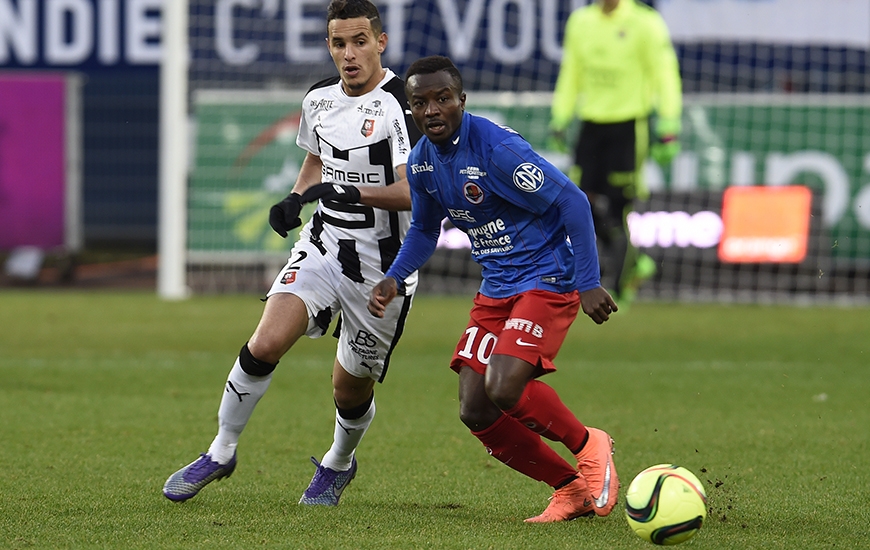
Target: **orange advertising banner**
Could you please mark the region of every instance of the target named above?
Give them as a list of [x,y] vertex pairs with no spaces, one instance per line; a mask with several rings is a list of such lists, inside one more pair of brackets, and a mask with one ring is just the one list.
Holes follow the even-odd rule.
[[723,262],[734,263],[800,263],[806,257],[812,198],[811,190],[803,186],[753,186],[749,187],[729,187],[724,191],[722,209],[723,231],[718,250],[719,259]]

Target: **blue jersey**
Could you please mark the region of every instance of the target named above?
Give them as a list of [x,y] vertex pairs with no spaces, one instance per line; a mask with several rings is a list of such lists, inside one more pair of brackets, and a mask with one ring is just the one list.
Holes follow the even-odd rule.
[[[472,257],[481,265],[483,278],[479,292],[489,297],[503,298],[534,289],[541,289],[562,293],[578,290],[585,291],[599,286],[599,268],[590,208],[587,198],[564,174],[543,158],[516,132],[465,112],[459,130],[446,145],[435,145],[424,137],[416,144],[408,160],[407,174],[412,196],[412,224],[401,252],[386,275],[394,277],[400,282],[430,256],[445,216],[469,237]],[[570,201],[559,201],[560,197],[569,197]]]

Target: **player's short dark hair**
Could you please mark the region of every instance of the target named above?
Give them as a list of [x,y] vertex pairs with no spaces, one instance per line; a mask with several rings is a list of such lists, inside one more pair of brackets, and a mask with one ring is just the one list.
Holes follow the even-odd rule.
[[411,77],[420,74],[432,74],[441,71],[447,72],[452,78],[455,90],[459,93],[463,93],[463,83],[461,73],[449,58],[444,56],[435,55],[419,59],[411,64],[406,72],[405,81],[407,83]]
[[371,27],[375,37],[378,37],[383,31],[383,27],[378,9],[370,0],[332,0],[327,9],[327,27],[332,20],[339,19],[343,20],[364,17],[370,21]]

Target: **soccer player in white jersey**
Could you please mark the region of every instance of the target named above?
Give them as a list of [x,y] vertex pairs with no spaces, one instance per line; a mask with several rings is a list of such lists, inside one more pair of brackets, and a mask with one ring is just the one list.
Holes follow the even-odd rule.
[[301,223],[299,216],[303,203],[320,200],[315,214],[302,230],[286,264],[270,288],[260,322],[231,368],[220,405],[218,432],[206,453],[168,478],[162,491],[167,498],[179,502],[193,497],[210,482],[231,475],[236,467],[236,446],[258,400],[264,395],[278,362],[304,334],[314,339],[324,335],[333,320],[340,315],[335,333],[339,340],[332,375],[336,417],[333,444],[319,462],[312,456],[317,471],[301,498],[300,504],[335,506],[357,471],[355,451],[375,415],[374,384],[385,380],[391,353],[400,337],[416,285],[416,276],[406,279],[402,298],[381,320],[367,314],[366,305],[371,290],[394,260],[410,222],[410,195],[405,173],[407,158],[420,134],[412,122],[402,80],[380,62],[387,43],[377,8],[367,0],[332,0],[327,11],[327,43],[339,75],[315,84],[304,98],[297,145],[308,151],[291,194],[270,210],[270,226],[283,237]]

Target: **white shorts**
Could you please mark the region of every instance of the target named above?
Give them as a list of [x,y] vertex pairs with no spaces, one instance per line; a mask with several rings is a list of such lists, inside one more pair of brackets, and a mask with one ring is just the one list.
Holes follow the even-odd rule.
[[383,318],[374,317],[366,308],[374,283],[357,283],[343,276],[339,262],[329,254],[324,255],[317,247],[307,240],[300,240],[294,245],[289,259],[272,284],[266,297],[281,293],[290,293],[300,297],[308,310],[309,322],[306,334],[311,338],[319,338],[326,333],[333,319],[341,313],[336,331],[338,336],[337,359],[344,369],[352,375],[361,378],[371,378],[383,383],[388,368],[390,357],[402,333],[407,315],[412,303],[413,295],[397,296],[387,307]]

